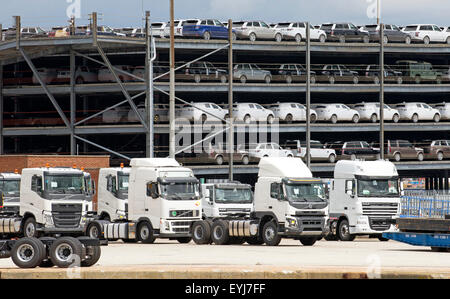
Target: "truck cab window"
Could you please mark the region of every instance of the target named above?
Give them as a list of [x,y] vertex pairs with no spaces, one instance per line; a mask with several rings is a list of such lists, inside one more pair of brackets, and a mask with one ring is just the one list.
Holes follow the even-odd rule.
[[33,176],[32,178],[32,182],[31,187],[32,191],[38,192],[42,190],[42,177],[38,176]]
[[157,183],[151,182],[147,184],[147,192],[146,192],[148,197],[152,197],[157,194],[158,194]]
[[278,199],[280,192],[280,184],[278,183],[272,183],[271,186],[270,194],[271,198]]

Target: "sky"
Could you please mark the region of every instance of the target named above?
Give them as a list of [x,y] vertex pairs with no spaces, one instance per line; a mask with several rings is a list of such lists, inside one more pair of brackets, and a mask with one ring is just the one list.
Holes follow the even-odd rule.
[[[269,23],[285,21],[309,21],[313,24],[319,24],[332,21],[348,21],[358,25],[376,23],[376,0],[175,0],[175,18],[214,18],[224,21],[231,19],[235,20],[254,19],[263,20]],[[21,15],[22,26],[40,26],[45,29],[55,26],[67,24],[68,14],[75,14],[77,18],[77,24],[87,24],[90,12],[96,11],[99,15],[98,23],[114,27],[141,26],[145,9],[151,11],[151,21],[167,21],[169,17],[169,0],[128,0],[124,1],[112,0],[11,0],[7,1],[3,0],[0,11],[0,23],[6,28],[13,24],[12,16]],[[450,0],[381,0],[382,22],[403,25],[414,23],[431,23],[449,27]]]

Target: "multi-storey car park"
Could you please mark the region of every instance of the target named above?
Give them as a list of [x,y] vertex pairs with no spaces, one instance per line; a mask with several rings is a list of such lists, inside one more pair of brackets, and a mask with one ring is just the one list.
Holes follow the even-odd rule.
[[[149,137],[144,113],[141,120],[129,122],[127,116],[131,108],[137,113],[139,104],[145,102],[146,84],[137,77],[115,70],[116,75],[123,83],[113,82],[99,82],[91,83],[75,78],[76,71],[81,65],[97,71],[101,68],[121,65],[144,66],[146,61],[146,40],[132,37],[98,36],[71,36],[63,38],[32,38],[0,42],[1,79],[0,107],[1,111],[0,154],[32,153],[101,154],[110,153],[112,165],[117,165],[133,157],[145,157],[149,150],[146,145]],[[257,64],[264,69],[270,69],[282,64],[305,64],[306,46],[305,42],[244,41],[233,41],[233,62]],[[356,69],[379,63],[380,44],[311,42],[310,46],[313,69],[318,73],[323,65],[339,64]],[[244,84],[236,79],[233,84],[234,102],[253,102],[268,106],[277,102],[306,102],[306,85],[304,81],[290,83],[274,80],[269,83],[248,81]],[[311,87],[311,103],[340,103],[348,105],[364,102],[378,102],[380,86],[372,81],[359,80],[358,84],[337,81],[333,83],[317,80]],[[405,80],[400,84],[386,80],[384,87],[385,104],[394,104],[402,102],[424,102],[430,104],[444,102],[450,93],[450,82],[445,80],[439,83],[424,80],[418,84],[414,81]],[[397,60],[427,61],[442,68],[450,66],[450,47],[445,44],[392,44],[384,45],[384,64],[393,66]],[[380,123],[361,122],[357,124],[316,122],[311,125],[312,139],[324,142],[362,140],[369,142],[379,142]],[[200,60],[211,62],[219,68],[228,70],[228,41],[210,40],[175,39],[175,55],[178,66],[214,52]],[[211,102],[221,105],[227,103],[229,84],[220,80],[202,80],[198,83],[182,71],[177,71],[176,96],[187,102]],[[447,140],[450,122],[442,119],[439,123],[429,122],[384,122],[385,139],[404,139],[419,143],[423,140]],[[441,189],[448,188],[448,172],[450,168],[450,161],[425,160],[421,161],[402,161],[395,164],[401,177],[426,177],[429,188]],[[168,153],[169,135],[169,123],[160,121],[154,124],[154,156],[166,157]],[[288,124],[281,122],[279,126],[279,143],[293,139],[305,140],[306,124],[302,122]],[[32,77],[45,72],[48,68],[72,72],[74,79],[33,85]],[[154,63],[155,77],[159,66],[169,66],[169,39],[155,38],[156,58]],[[228,165],[219,166],[212,164],[191,165],[198,177],[220,176],[227,177]],[[154,81],[154,103],[167,105],[169,101],[169,88],[168,75]],[[257,164],[242,165],[238,163],[234,169],[235,179],[252,183],[256,180]],[[315,175],[331,178],[334,164],[323,163],[312,163],[311,168]],[[114,121],[105,122],[101,112],[113,105]],[[251,124],[246,130],[254,130]]]

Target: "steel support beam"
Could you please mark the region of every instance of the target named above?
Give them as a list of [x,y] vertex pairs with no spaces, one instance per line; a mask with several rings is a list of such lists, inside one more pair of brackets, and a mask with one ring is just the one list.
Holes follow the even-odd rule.
[[229,180],[233,182],[233,173],[234,141],[234,127],[233,122],[234,124],[233,113],[233,46],[233,42],[232,21],[230,18],[228,21],[228,38],[229,42],[228,55],[228,70],[229,76],[228,81],[228,120],[229,124],[228,139],[229,161]]
[[174,36],[174,0],[170,0],[170,50],[169,54],[170,64],[170,79],[169,110],[169,120],[170,124],[169,129],[169,158],[175,158],[175,54],[174,45],[175,41]]
[[[3,66],[0,65],[0,155],[3,155],[4,153],[4,143],[3,120],[4,106],[3,87]],[[0,35],[2,34],[0,30]],[[0,38],[1,40],[1,35]]]
[[128,160],[131,160],[131,158],[127,156],[121,154],[105,147],[88,140],[76,135],[75,134],[75,138],[86,143],[101,149]]
[[385,155],[384,130],[385,132],[384,125],[384,83],[385,77],[384,70],[385,72],[384,63],[384,25],[382,22],[380,25],[380,48],[379,61],[380,69],[379,73],[380,89],[379,95],[380,109],[379,113],[380,129],[379,139],[380,145],[380,158],[384,160]]
[[311,162],[310,148],[311,144],[311,136],[310,117],[310,113],[311,107],[310,109],[311,91],[310,84],[311,76],[310,71],[311,73],[310,52],[311,54],[310,47],[310,26],[308,21],[306,24],[306,160],[308,168],[310,168]]
[[74,54],[72,50],[70,53],[70,84],[71,88],[70,97],[70,123],[71,127],[70,144],[70,151],[71,155],[75,155],[76,153],[76,141],[74,131],[76,116],[76,104],[75,81],[76,63]]

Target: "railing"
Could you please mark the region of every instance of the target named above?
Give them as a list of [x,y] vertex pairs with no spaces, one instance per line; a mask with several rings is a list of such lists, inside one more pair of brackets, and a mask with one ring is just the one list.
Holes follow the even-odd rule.
[[401,217],[426,218],[432,218],[443,219],[446,215],[450,215],[450,190],[434,190],[430,191],[422,190],[407,190],[404,195],[401,199]]

